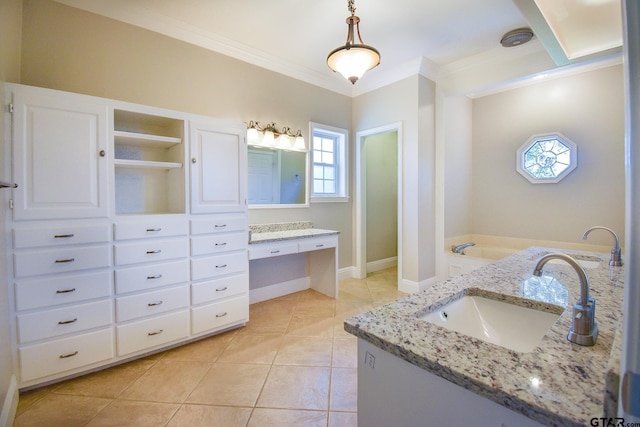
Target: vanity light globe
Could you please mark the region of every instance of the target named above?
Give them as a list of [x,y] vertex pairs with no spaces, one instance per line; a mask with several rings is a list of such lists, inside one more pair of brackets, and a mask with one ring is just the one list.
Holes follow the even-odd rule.
[[264,136],[262,141],[262,145],[266,147],[274,147],[275,145],[275,137],[273,132],[271,131],[265,131]]
[[304,138],[300,135],[298,136],[296,136],[295,141],[293,147],[294,150],[299,151],[305,151],[306,149]]
[[288,135],[284,134],[282,134],[278,137],[277,142],[277,148],[282,149],[290,149],[291,147],[291,141]]
[[257,129],[255,128],[249,128],[247,131],[247,138],[248,144],[253,145],[257,145],[259,142],[259,134]]

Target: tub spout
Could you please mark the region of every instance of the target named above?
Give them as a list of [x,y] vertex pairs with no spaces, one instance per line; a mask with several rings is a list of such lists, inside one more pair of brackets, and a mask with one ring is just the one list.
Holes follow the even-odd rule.
[[451,250],[453,253],[457,253],[463,255],[465,255],[464,250],[465,249],[468,247],[473,246],[475,246],[475,243],[471,242],[470,242],[468,243],[467,243],[459,245],[453,245],[451,246]]
[[590,232],[596,229],[602,229],[607,231],[611,233],[614,239],[614,245],[611,251],[611,256],[609,264],[611,266],[621,266],[623,265],[620,246],[619,239],[618,235],[611,229],[607,227],[601,226],[594,226],[585,231],[582,237],[583,240],[586,240]]

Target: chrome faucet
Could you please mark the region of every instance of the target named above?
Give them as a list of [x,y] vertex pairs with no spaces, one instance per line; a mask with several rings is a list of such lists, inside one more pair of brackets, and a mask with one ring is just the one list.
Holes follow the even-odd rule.
[[550,253],[539,259],[532,274],[538,277],[542,276],[542,268],[546,263],[552,259],[559,259],[565,261],[574,268],[578,275],[580,283],[580,300],[574,304],[572,315],[572,325],[567,337],[570,342],[580,345],[587,346],[595,345],[598,333],[597,323],[595,319],[595,311],[596,301],[589,296],[590,286],[589,279],[585,270],[575,259],[568,255],[560,253]]
[[620,246],[619,239],[618,235],[611,229],[603,226],[594,226],[583,233],[582,239],[586,240],[590,232],[596,229],[601,229],[605,230],[609,232],[613,235],[614,239],[614,245],[611,251],[611,256],[609,264],[611,266],[621,266],[623,265]]
[[467,243],[459,245],[453,245],[451,246],[451,250],[453,253],[457,253],[463,255],[465,255],[464,250],[465,249],[468,247],[473,246],[475,246],[475,243],[471,242],[469,243]]

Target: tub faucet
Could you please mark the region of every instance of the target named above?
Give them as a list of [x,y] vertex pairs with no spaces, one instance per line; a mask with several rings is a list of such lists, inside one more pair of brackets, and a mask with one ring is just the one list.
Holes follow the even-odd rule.
[[595,319],[595,312],[596,300],[590,297],[589,292],[590,286],[589,279],[585,270],[575,259],[568,255],[560,253],[552,253],[546,255],[539,259],[532,274],[538,277],[542,276],[542,269],[545,264],[552,259],[559,259],[564,261],[573,267],[578,275],[580,283],[580,300],[574,304],[572,314],[572,325],[568,334],[567,339],[571,342],[579,345],[588,346],[595,345],[598,333],[597,323]]
[[463,255],[465,255],[464,250],[465,249],[468,247],[473,246],[475,246],[475,243],[471,242],[469,243],[467,243],[459,245],[453,245],[451,246],[451,250],[453,253],[457,253]]
[[601,229],[605,230],[609,232],[613,235],[614,239],[614,245],[611,251],[611,256],[609,264],[611,266],[621,266],[623,265],[620,246],[619,239],[618,235],[611,229],[603,226],[594,226],[585,231],[582,237],[583,240],[586,240],[590,232],[596,229]]

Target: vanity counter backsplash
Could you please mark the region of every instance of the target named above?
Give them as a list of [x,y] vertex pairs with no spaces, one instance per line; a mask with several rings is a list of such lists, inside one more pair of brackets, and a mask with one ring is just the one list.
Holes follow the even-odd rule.
[[[546,264],[541,279],[532,275],[537,260],[547,253],[560,252],[572,255],[585,255],[584,251],[561,250],[541,247],[532,247],[467,274],[431,286],[424,290],[346,320],[344,325],[346,331],[410,363],[547,426],[568,426],[589,425],[591,418],[616,415],[607,412],[616,406],[621,340],[624,268],[608,266],[609,254],[588,253],[602,260],[586,270],[591,282],[591,296],[597,300],[595,316],[600,331],[595,346],[580,346],[566,340],[572,321],[572,307],[580,295],[580,284],[575,270],[564,262]],[[487,293],[509,302],[517,301],[536,305],[540,301],[564,307],[563,313],[535,348],[529,352],[518,352],[452,331],[420,319],[424,315],[471,291],[477,294]]]

